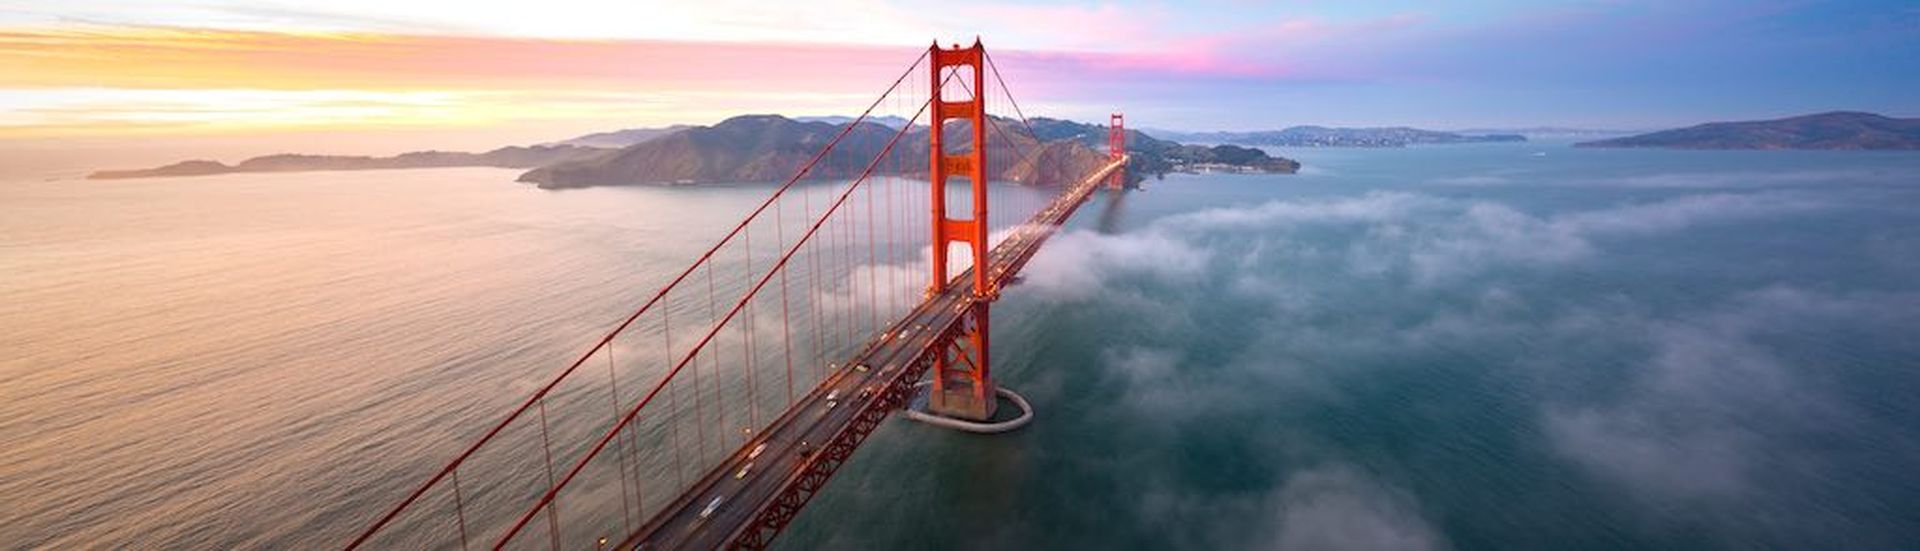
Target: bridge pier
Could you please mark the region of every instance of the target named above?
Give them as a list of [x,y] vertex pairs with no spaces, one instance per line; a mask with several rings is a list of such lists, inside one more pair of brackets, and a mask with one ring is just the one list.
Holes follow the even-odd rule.
[[1008,399],[1020,412],[1015,418],[997,422],[987,421],[971,421],[912,409],[910,404],[904,415],[911,420],[940,427],[980,434],[994,434],[1011,431],[1023,427],[1032,421],[1034,414],[1033,406],[1022,396],[1008,388],[998,387],[995,392],[1001,397]]
[[996,392],[988,368],[988,302],[976,301],[970,304],[956,331],[934,358],[932,387],[928,397],[929,412],[944,416],[975,421],[986,421],[992,418],[997,406]]

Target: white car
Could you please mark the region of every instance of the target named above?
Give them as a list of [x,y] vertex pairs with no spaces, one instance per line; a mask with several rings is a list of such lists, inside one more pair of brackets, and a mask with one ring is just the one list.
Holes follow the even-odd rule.
[[752,460],[756,459],[765,449],[767,445],[763,443],[753,448],[748,455],[746,459]]
[[710,501],[707,505],[699,514],[699,519],[708,519],[717,509],[722,501],[722,497],[717,496]]

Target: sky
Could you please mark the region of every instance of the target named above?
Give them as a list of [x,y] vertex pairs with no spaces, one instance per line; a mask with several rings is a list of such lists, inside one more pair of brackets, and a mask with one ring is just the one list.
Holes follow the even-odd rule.
[[1297,125],[1407,125],[1442,129],[1544,126],[1641,129],[1844,109],[1920,117],[1920,4],[1881,1],[1645,0],[1430,2],[1285,1],[939,2],[920,0],[813,0],[809,2],[572,0],[530,2],[213,0],[0,0],[0,142],[19,147],[52,147],[165,137],[177,144],[326,144],[336,152],[382,153],[423,148],[473,149],[557,139],[614,128],[712,122],[737,113],[838,114],[857,112],[932,41],[985,41],[1024,107],[1036,114],[1095,121],[1119,109],[1135,127],[1193,130],[1257,130]]

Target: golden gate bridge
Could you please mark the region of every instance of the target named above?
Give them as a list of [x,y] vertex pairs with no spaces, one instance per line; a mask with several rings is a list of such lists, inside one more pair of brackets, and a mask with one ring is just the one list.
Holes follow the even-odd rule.
[[[929,47],[852,122],[844,125],[738,223],[604,336],[359,533],[346,548],[765,548],[890,413],[924,403],[914,417],[984,432],[1010,429],[1031,416],[1031,405],[997,386],[990,371],[990,307],[1047,239],[1100,188],[1122,189],[1128,157],[1121,114],[1110,118],[1107,153],[1087,163],[1087,150],[1041,140],[978,39],[972,46]],[[851,180],[826,182],[809,174],[826,160],[878,149]],[[1011,422],[996,406],[1002,393],[1025,411]],[[907,122],[895,128],[874,123],[891,116]],[[1065,165],[1086,172],[1048,178]],[[1018,185],[989,185],[997,176]]]

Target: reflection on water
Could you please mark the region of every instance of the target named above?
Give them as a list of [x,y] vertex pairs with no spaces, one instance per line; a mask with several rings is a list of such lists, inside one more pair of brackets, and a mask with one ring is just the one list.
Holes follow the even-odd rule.
[[580,351],[701,245],[685,235],[714,235],[766,189],[750,186],[704,190],[630,189],[548,193],[512,183],[510,170],[449,170],[255,175],[100,183],[59,182],[6,185],[0,222],[1,348],[5,398],[0,400],[0,489],[10,504],[0,512],[0,540],[36,545],[139,540],[179,547],[267,547],[340,541],[475,435]]
[[[1104,194],[1040,255],[995,311],[996,379],[1025,393],[1039,409],[1032,427],[1000,438],[956,434],[904,422],[887,422],[780,542],[794,548],[1236,548],[1614,547],[1897,547],[1920,536],[1908,512],[1920,508],[1920,419],[1909,398],[1920,392],[1920,349],[1910,331],[1920,324],[1920,157],[1906,155],[1559,150],[1540,158],[1531,144],[1288,152],[1311,168],[1297,176],[1171,176],[1116,206]],[[32,548],[140,541],[185,548],[327,547],[358,530],[606,330],[766,193],[767,186],[542,191],[511,183],[511,170],[453,169],[0,184],[0,496],[0,541]]]

